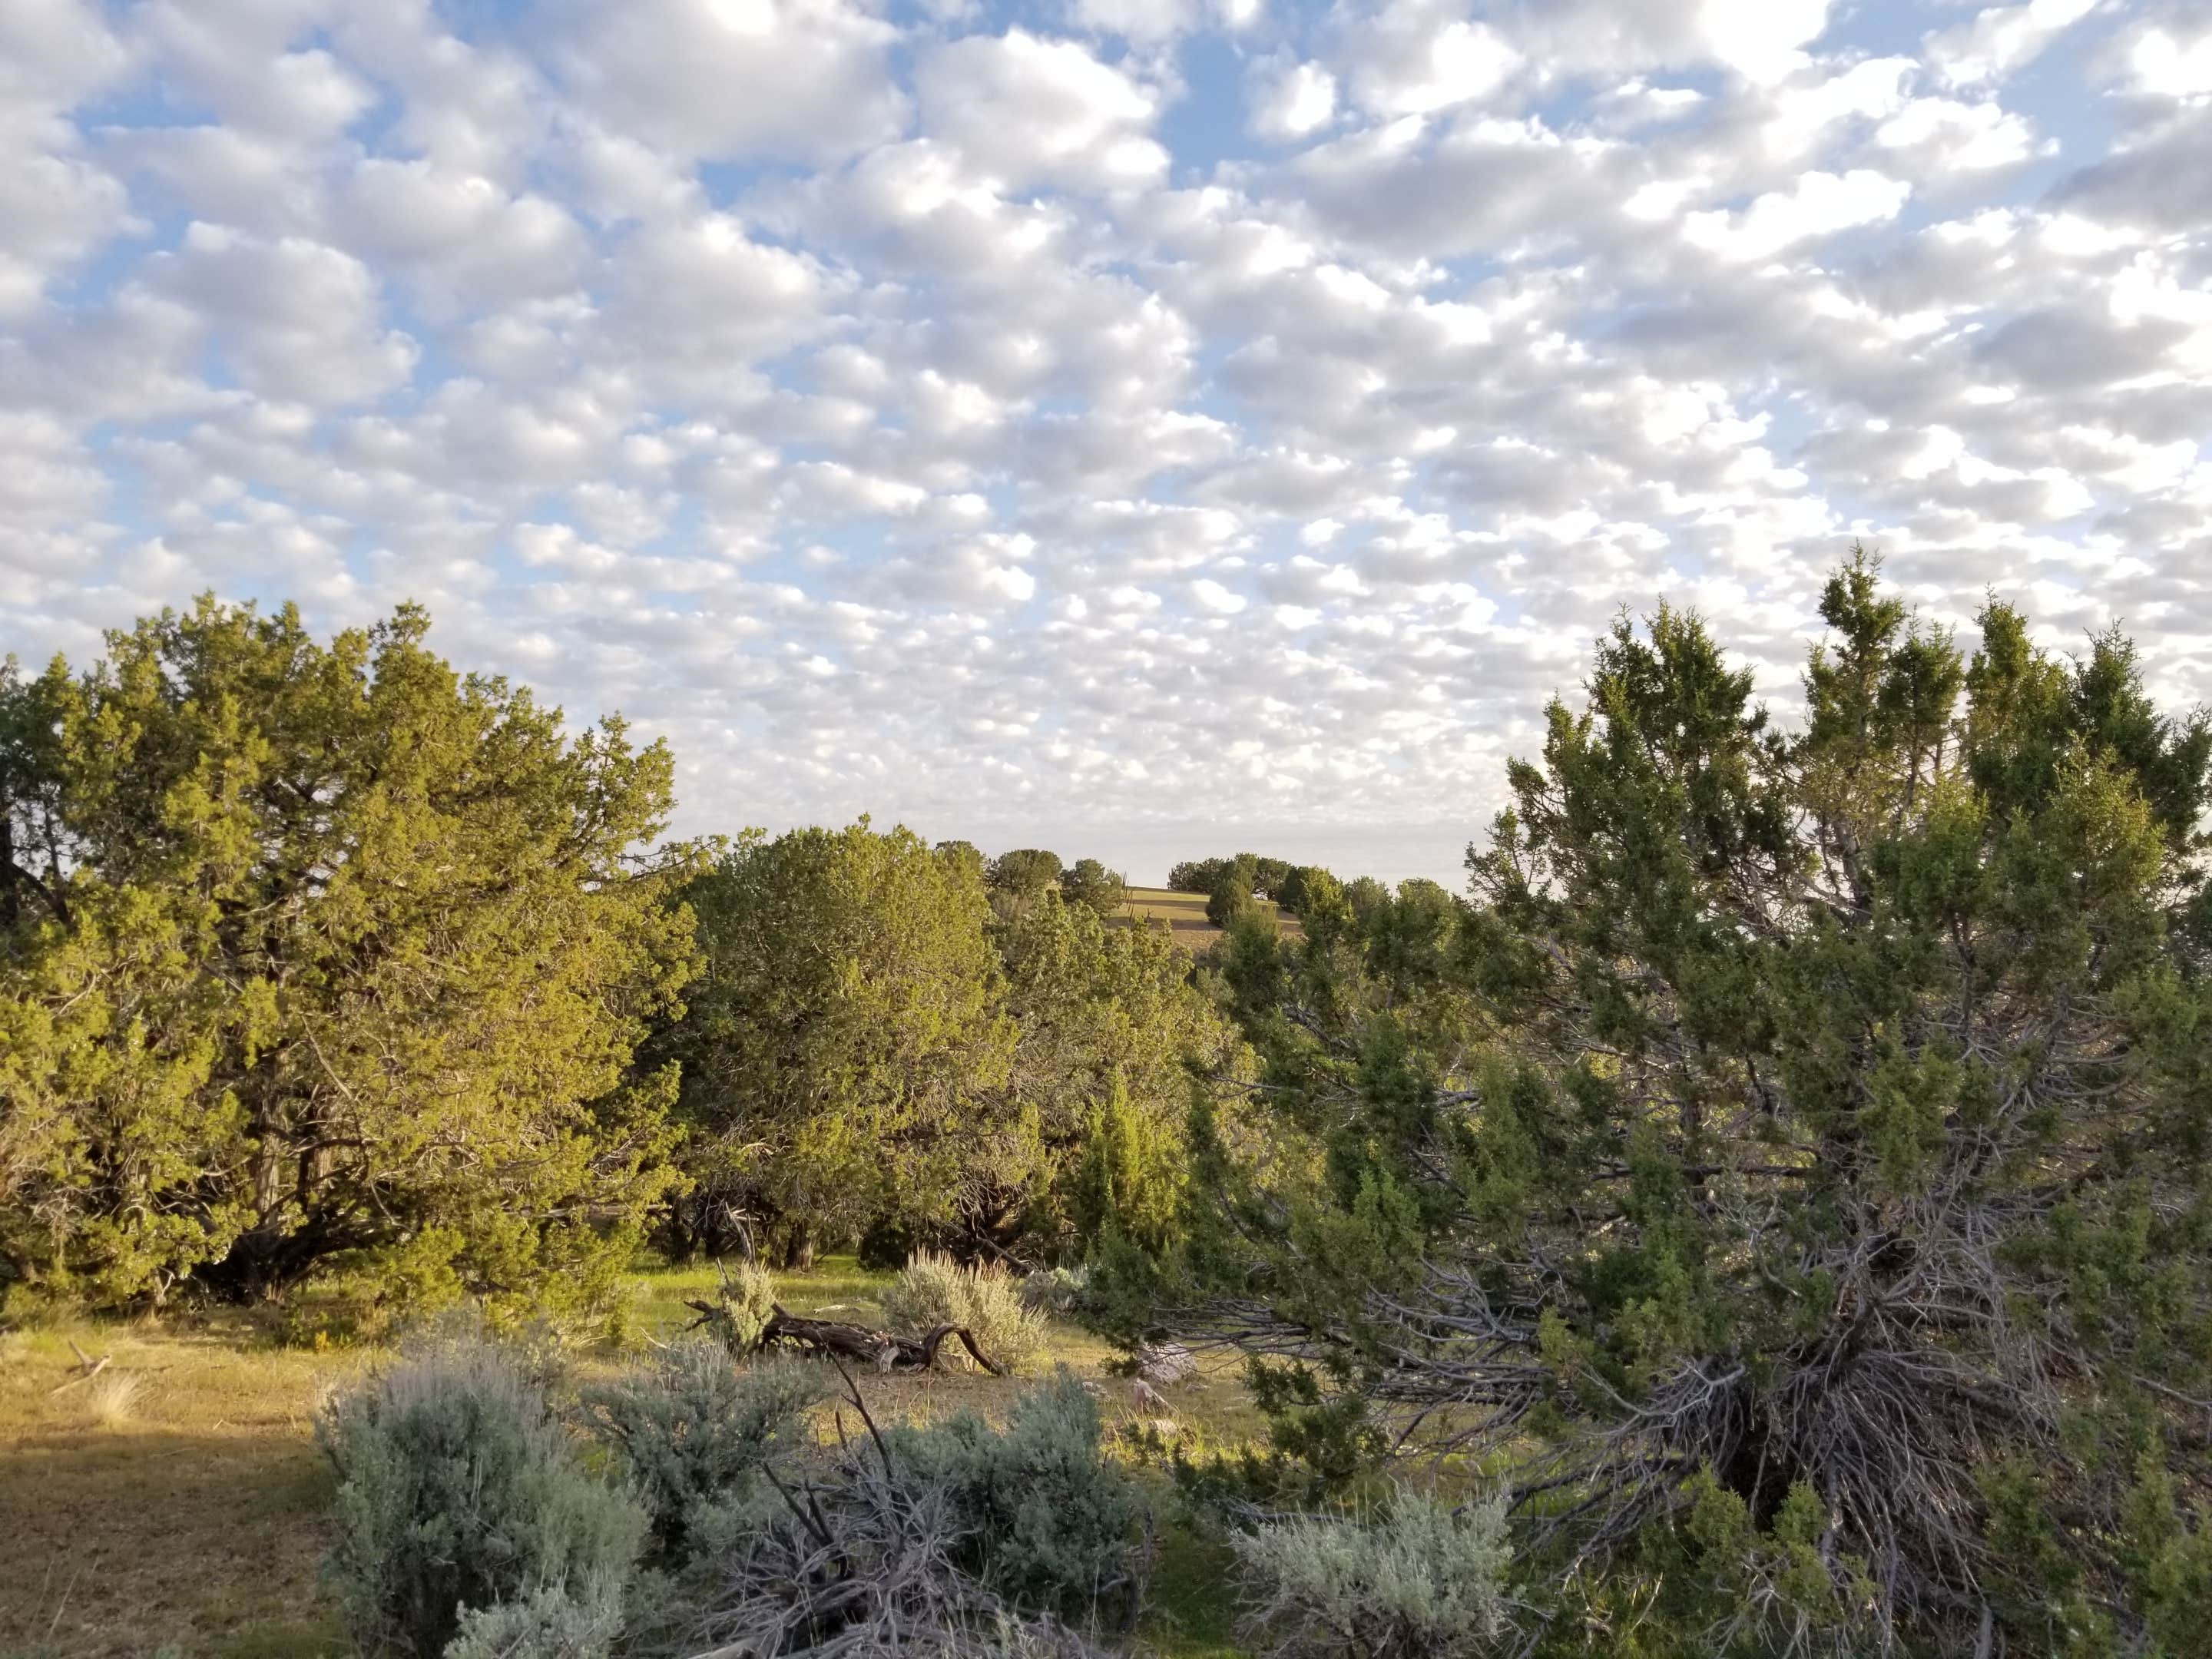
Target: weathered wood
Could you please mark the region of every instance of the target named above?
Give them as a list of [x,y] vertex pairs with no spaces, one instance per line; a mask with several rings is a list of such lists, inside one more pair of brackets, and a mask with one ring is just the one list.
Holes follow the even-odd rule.
[[103,1355],[96,1362],[86,1359],[79,1349],[80,1357],[86,1367],[80,1375],[70,1378],[50,1391],[50,1395],[57,1395],[77,1385],[89,1381],[99,1375],[110,1363],[112,1355]]
[[[935,1370],[945,1340],[956,1336],[980,1366],[994,1376],[1008,1376],[1006,1368],[987,1357],[969,1328],[951,1324],[940,1325],[918,1339],[841,1322],[817,1320],[793,1315],[772,1304],[772,1316],[761,1331],[756,1347],[787,1344],[816,1353],[836,1356],[871,1365],[881,1371]],[[717,1319],[723,1311],[714,1304],[693,1298],[686,1303],[702,1315],[695,1326]]]

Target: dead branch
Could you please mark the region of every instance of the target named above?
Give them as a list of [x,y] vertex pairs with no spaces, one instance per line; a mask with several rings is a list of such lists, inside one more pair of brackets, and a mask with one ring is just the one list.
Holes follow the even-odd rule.
[[79,1374],[66,1380],[50,1391],[50,1397],[89,1381],[101,1373],[111,1364],[112,1354],[100,1356],[95,1362],[71,1339],[69,1345],[76,1357],[79,1367]]
[[[984,1354],[970,1328],[948,1324],[938,1326],[918,1339],[841,1322],[819,1320],[793,1315],[774,1304],[772,1316],[762,1328],[757,1347],[786,1344],[814,1353],[869,1364],[882,1372],[935,1370],[943,1344],[956,1336],[970,1356],[988,1373],[997,1377],[1009,1375],[1008,1369]],[[701,1315],[687,1329],[697,1328],[720,1317],[723,1310],[719,1305],[692,1298],[686,1303]]]

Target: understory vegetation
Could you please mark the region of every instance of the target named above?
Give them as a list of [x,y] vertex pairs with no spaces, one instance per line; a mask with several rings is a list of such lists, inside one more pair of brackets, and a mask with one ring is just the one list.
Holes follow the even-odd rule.
[[[316,1419],[335,1484],[328,1583],[361,1650],[430,1656],[1087,1654],[1160,1642],[1158,1601],[1202,1559],[1249,1651],[1353,1656],[2022,1656],[2191,1659],[2212,1642],[2212,889],[2205,883],[2212,724],[2157,707],[2121,634],[2054,654],[1996,598],[1968,647],[1910,609],[1856,554],[1827,581],[1794,717],[1775,719],[1697,617],[1665,607],[1601,639],[1579,696],[1555,702],[1458,895],[1242,853],[1176,867],[1222,936],[1201,959],[1130,913],[1119,873],[1034,847],[998,854],[870,824],[672,842],[672,757],[435,659],[417,611],[319,643],[295,616],[206,602],[113,636],[101,662],[0,681],[0,1311],[13,1321],[235,1311],[372,1354]],[[641,1325],[623,1277],[648,1249],[713,1280]],[[872,1277],[854,1303],[786,1309],[778,1284],[848,1249]],[[983,1362],[957,1409],[885,1413],[868,1402],[893,1372],[951,1387],[958,1352]],[[1118,1346],[1126,1377],[1063,1370],[1076,1324]]]
[[349,1632],[363,1650],[432,1658],[502,1653],[514,1658],[721,1651],[868,1655],[1090,1651],[1086,1631],[1134,1617],[1146,1552],[1130,1475],[1102,1454],[1102,1419],[1092,1395],[1067,1376],[1036,1385],[1013,1402],[1003,1428],[965,1411],[927,1426],[878,1425],[847,1378],[857,1433],[823,1446],[807,1433],[807,1418],[833,1381],[819,1363],[769,1360],[740,1370],[719,1342],[677,1343],[619,1375],[578,1391],[532,1355],[477,1333],[432,1341],[334,1401],[319,1429],[337,1475],[337,1541],[329,1565]]

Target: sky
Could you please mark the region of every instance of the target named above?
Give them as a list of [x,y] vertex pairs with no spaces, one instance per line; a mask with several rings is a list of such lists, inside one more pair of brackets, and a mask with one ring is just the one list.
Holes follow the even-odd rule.
[[2026,606],[2056,650],[2124,623],[2160,696],[2182,706],[2212,695],[2212,4],[2051,0],[1986,7],[1824,0],[1070,0],[974,1],[6,0],[0,6],[0,652],[91,659],[105,629],[210,589],[347,627],[420,600],[452,661],[526,681],[580,721],[616,709],[675,749],[684,833],[854,818],[984,846],[1044,845],[1158,880],[1174,859],[1243,849],[1454,884],[1553,694],[1576,695],[1592,641],[1623,608],[1694,607],[1788,711],[1826,574],[1857,538],[1932,620],[1962,630],[1992,588]]

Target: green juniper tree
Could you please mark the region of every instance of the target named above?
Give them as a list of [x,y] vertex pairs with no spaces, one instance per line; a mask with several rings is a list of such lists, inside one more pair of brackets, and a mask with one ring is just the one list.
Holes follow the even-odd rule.
[[682,1062],[682,1115],[690,1133],[684,1159],[696,1182],[685,1242],[720,1249],[732,1217],[757,1219],[786,1265],[805,1265],[820,1243],[848,1241],[874,1221],[938,1224],[957,1211],[976,1165],[978,1113],[1006,1077],[1016,1034],[1000,1010],[997,963],[985,931],[989,908],[973,860],[937,853],[904,827],[877,833],[865,819],[842,830],[802,829],[773,839],[747,835],[686,890],[705,963],[682,1019],[657,1037],[650,1052]]
[[1059,855],[1045,848],[1018,848],[1004,853],[991,860],[986,871],[987,884],[993,890],[1026,900],[1060,882],[1066,867]]
[[991,1164],[1000,1173],[997,1200],[977,1212],[996,1243],[1011,1244],[1017,1224],[1036,1254],[1077,1255],[1103,1231],[1117,1227],[1154,1237],[1160,1211],[1172,1212],[1193,1091],[1205,1078],[1235,1079],[1243,1074],[1243,1048],[1233,1026],[1192,983],[1190,955],[1164,929],[1109,927],[1091,908],[1050,900],[1000,926],[995,934],[1005,970],[1006,1006],[1018,1032],[1005,1096],[992,1120],[1000,1141]]
[[0,781],[9,841],[0,958],[0,1279],[35,1279],[110,1303],[159,1295],[182,1281],[239,1297],[276,1292],[340,1258],[415,1287],[585,1293],[620,1265],[642,1215],[667,1188],[664,1109],[673,1076],[624,1081],[647,1020],[671,1007],[692,965],[688,921],[662,902],[682,853],[647,856],[670,807],[672,763],[665,746],[634,747],[618,720],[570,737],[559,714],[501,680],[458,675],[422,644],[429,619],[416,608],[318,644],[289,607],[270,617],[210,599],[109,635],[107,655],[88,671],[0,682]]
[[1086,906],[1103,916],[1113,915],[1121,909],[1127,900],[1127,881],[1121,873],[1109,869],[1097,859],[1080,859],[1058,878],[1062,896],[1069,903]]
[[2212,1559],[2198,1506],[2212,1493],[2212,983],[2202,973],[2203,817],[2212,730],[2156,711],[2124,638],[2102,635],[2073,663],[2037,651],[2020,614],[1992,600],[1972,659],[1890,596],[1860,556],[1827,583],[1800,731],[1778,732],[1698,620],[1671,610],[1601,641],[1583,709],[1552,706],[1542,757],[1510,769],[1513,803],[1470,860],[1471,902],[1312,902],[1304,945],[1243,939],[1225,972],[1269,1064],[1280,1146],[1265,1168],[1224,1159],[1188,1211],[1194,1243],[1158,1297],[1280,1364],[1260,1379],[1292,1446],[1364,1417],[1421,1449],[1480,1455],[1510,1488],[1526,1595],[1553,1613],[1551,1647],[1610,1652],[2198,1652],[2204,1638],[2173,1612]]
[[1147,1146],[1180,1134],[1195,1074],[1234,1071],[1234,1030],[1189,982],[1189,957],[1164,932],[1109,927],[1096,909],[1043,884],[1002,917],[994,917],[974,860],[926,846],[904,829],[880,835],[862,822],[842,831],[799,830],[771,841],[747,836],[687,890],[706,964],[683,1018],[655,1038],[650,1054],[681,1060],[690,1194],[676,1206],[678,1243],[715,1250],[736,1241],[732,1216],[763,1224],[777,1253],[795,1261],[819,1244],[858,1240],[890,1262],[925,1244],[969,1256],[1054,1255],[1079,1246],[1097,1214],[1074,1203],[1075,1180],[1094,1118],[1114,1100],[1141,1120]]

